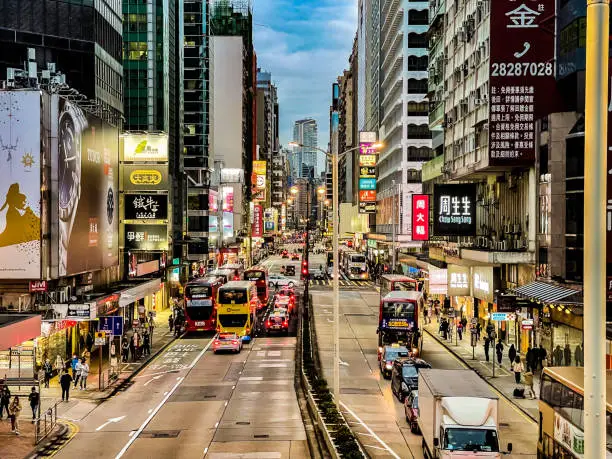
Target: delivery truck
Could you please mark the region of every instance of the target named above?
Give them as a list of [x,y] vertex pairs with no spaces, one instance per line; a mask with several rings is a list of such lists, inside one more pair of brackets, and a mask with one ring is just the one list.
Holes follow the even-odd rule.
[[[426,458],[499,458],[505,453],[500,452],[498,430],[498,398],[486,383],[472,370],[421,369],[419,373],[418,395],[419,401],[418,424],[423,436],[423,453]],[[508,451],[512,451],[512,445],[508,443]]]

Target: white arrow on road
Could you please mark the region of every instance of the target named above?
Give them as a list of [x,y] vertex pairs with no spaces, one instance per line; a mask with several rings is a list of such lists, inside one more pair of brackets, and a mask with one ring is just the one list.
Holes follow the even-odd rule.
[[100,431],[101,430],[106,426],[112,423],[117,423],[119,422],[126,417],[125,414],[124,416],[113,418],[109,418],[108,421],[96,428],[96,431]]
[[155,376],[150,380],[145,383],[144,386],[146,386],[155,380],[156,380],[162,377],[164,375],[159,375]]

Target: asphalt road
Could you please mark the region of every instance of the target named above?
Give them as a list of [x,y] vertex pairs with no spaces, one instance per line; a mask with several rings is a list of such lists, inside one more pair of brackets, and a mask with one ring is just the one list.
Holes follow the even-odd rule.
[[78,426],[78,433],[56,456],[60,458],[86,457],[90,458],[212,458],[219,459],[242,458],[304,458],[309,456],[305,433],[294,387],[294,360],[296,341],[295,336],[258,336],[238,354],[214,354],[210,348],[213,334],[188,336],[177,340],[134,378],[132,384],[123,391],[101,404],[82,401],[65,415]]
[[[378,316],[379,293],[375,289],[354,291],[340,290],[340,360],[340,390],[344,411],[371,457],[422,458],[421,436],[412,434],[405,419],[403,406],[391,392],[390,381],[382,378],[378,369],[376,328]],[[504,450],[509,442],[513,443],[513,453],[507,458],[527,458],[536,457],[537,425],[506,400],[500,397],[499,407],[500,445]],[[312,291],[317,338],[323,367],[328,380],[331,386],[333,349],[333,318],[331,289],[325,291]],[[426,335],[423,347],[423,358],[431,363],[434,368],[453,369],[464,368],[462,363],[435,340]]]

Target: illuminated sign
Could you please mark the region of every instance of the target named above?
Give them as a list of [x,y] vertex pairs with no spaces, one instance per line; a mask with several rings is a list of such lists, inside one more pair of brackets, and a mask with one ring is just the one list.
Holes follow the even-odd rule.
[[359,189],[362,190],[376,190],[376,179],[374,178],[360,178],[359,181]]
[[123,188],[126,191],[168,191],[168,166],[151,164],[144,165],[122,164]]
[[223,199],[222,210],[225,212],[234,212],[234,191],[232,187],[223,187],[222,192]]
[[360,155],[359,158],[359,163],[360,167],[364,166],[371,167],[375,167],[377,163],[377,155],[366,154],[364,155]]
[[474,236],[476,233],[476,184],[439,185],[437,183],[434,187],[434,234],[437,236]]
[[252,188],[252,201],[266,201],[266,182],[267,166],[266,161],[253,161]]
[[367,202],[371,201],[375,203],[376,199],[376,191],[374,190],[361,190],[363,191],[359,191],[359,201],[362,202]]
[[263,206],[259,205],[253,205],[253,216],[252,233],[252,237],[262,237],[264,229],[263,220]]
[[412,239],[416,241],[427,241],[429,238],[429,195],[412,195]]
[[168,135],[136,134],[127,134],[122,136],[122,141],[123,145],[122,152],[122,161],[168,161]]
[[124,220],[133,220],[144,219],[149,220],[160,219],[164,220],[168,218],[168,195],[146,194],[126,194],[124,201]]

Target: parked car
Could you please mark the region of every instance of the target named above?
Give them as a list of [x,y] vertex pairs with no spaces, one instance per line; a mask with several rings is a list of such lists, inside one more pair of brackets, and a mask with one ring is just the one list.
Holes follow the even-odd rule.
[[404,402],[405,397],[413,390],[418,390],[418,373],[421,368],[431,368],[430,364],[422,359],[416,358],[399,358],[394,361],[391,376],[391,387],[393,394],[397,397],[400,402]]
[[405,398],[404,403],[405,417],[407,422],[410,426],[411,432],[415,434],[420,433],[419,427],[417,422],[419,413],[418,408],[418,391],[412,390]]

